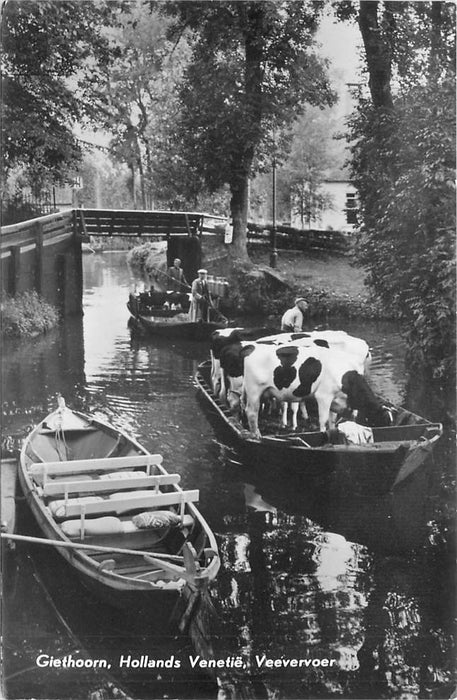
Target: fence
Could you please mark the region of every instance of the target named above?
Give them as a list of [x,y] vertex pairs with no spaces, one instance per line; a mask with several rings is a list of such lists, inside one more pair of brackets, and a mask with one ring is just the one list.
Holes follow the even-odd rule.
[[[349,251],[352,240],[352,235],[338,231],[324,230],[303,230],[281,225],[276,227],[276,248],[282,250],[290,250],[330,252],[343,254]],[[272,247],[272,236],[273,226],[269,225],[261,226],[252,222],[248,222],[248,244]]]

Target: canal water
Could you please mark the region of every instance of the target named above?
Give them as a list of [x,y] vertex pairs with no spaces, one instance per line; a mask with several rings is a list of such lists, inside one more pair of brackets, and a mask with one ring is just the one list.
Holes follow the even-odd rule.
[[[163,453],[165,467],[181,474],[183,487],[200,489],[200,509],[217,536],[223,565],[202,614],[202,641],[163,630],[93,600],[56,553],[39,547],[20,545],[4,560],[3,684],[6,698],[100,699],[113,697],[152,698],[238,698],[448,698],[452,691],[452,564],[445,555],[447,543],[434,539],[433,512],[441,468],[438,457],[427,466],[411,493],[365,501],[363,495],[343,500],[330,510],[309,490],[303,475],[257,468],[242,463],[199,398],[192,380],[199,362],[208,356],[208,344],[133,338],[128,328],[127,294],[137,282],[126,264],[125,253],[103,253],[84,257],[84,318],[66,320],[64,326],[39,339],[5,343],[3,362],[4,435],[18,436],[55,406],[56,392],[62,393],[70,407],[99,415],[131,433],[150,451]],[[424,414],[428,411],[408,395],[404,369],[404,344],[394,324],[335,320],[330,327],[344,329],[367,340],[373,349],[372,384],[383,396]],[[36,658],[42,656],[109,660],[110,669],[39,667]],[[141,668],[141,662],[119,665],[120,658],[167,660],[168,669]],[[30,515],[18,497],[18,531],[33,532]],[[216,670],[191,667],[195,655],[225,661]],[[293,659],[307,659],[310,665],[294,666]]]

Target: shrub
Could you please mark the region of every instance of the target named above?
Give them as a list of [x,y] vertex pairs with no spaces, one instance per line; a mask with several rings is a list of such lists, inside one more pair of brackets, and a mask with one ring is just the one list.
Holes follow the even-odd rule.
[[150,243],[146,243],[135,247],[128,252],[127,256],[127,260],[128,264],[134,268],[136,268],[139,272],[144,273],[146,260],[149,255],[153,249],[152,245]]
[[30,291],[11,297],[7,297],[2,304],[2,333],[7,336],[12,336],[31,337],[48,331],[58,324],[59,316],[57,309],[52,305],[45,301],[34,291]]

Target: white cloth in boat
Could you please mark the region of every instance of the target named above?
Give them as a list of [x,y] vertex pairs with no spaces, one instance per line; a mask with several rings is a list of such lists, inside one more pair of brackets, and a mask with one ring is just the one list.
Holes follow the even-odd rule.
[[348,443],[359,445],[374,443],[373,432],[371,428],[358,424],[353,421],[344,421],[338,425],[338,431],[344,435]]
[[[128,520],[123,520],[114,516],[106,516],[98,518],[86,520],[84,526],[84,533],[88,536],[123,534],[129,534],[142,531],[143,533],[146,527],[141,527],[135,524],[134,519]],[[182,520],[179,516],[171,511],[154,511],[153,514],[157,525],[159,522],[159,516],[163,514],[162,524],[159,526],[150,525],[147,529],[151,529],[161,536],[167,532],[171,526],[175,527],[179,525],[183,528],[191,528],[194,522],[192,516],[185,514]],[[79,537],[81,530],[81,521],[78,519],[72,519],[61,522],[61,528],[65,535],[71,538]],[[176,519],[173,525],[164,523],[170,520],[169,515],[176,515]],[[149,515],[149,511],[139,515],[145,516]]]
[[65,482],[70,481],[72,482],[77,481],[99,480],[120,479],[126,479],[138,477],[140,478],[147,476],[147,472],[143,470],[135,471],[122,471],[117,471],[100,474],[71,474],[53,477],[53,481]]
[[[66,505],[74,506],[104,501],[105,499],[99,496],[83,496],[85,497],[69,498],[68,500],[62,499],[57,499],[49,502],[49,507],[53,515],[58,518],[66,517]],[[150,496],[153,492],[150,490],[136,490],[131,494],[138,498]],[[126,497],[126,492],[116,492],[108,495],[109,500],[113,499],[118,500]]]
[[179,515],[172,511],[146,511],[132,517],[132,521],[137,528],[144,529],[152,528],[153,529],[165,527],[175,526],[179,524],[181,519]]
[[84,496],[86,497],[72,498],[66,501],[63,499],[57,499],[48,503],[50,509],[52,514],[56,517],[60,518],[65,516],[66,512],[65,505],[79,505],[100,502],[104,500],[102,497],[96,496]]

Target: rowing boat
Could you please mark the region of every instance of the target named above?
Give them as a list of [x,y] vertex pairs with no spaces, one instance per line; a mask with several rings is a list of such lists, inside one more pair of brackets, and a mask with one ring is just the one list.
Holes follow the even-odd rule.
[[233,415],[227,406],[216,397],[211,386],[211,361],[205,361],[199,365],[195,380],[200,395],[218,425],[224,427],[224,434],[237,449],[246,464],[265,469],[270,465],[296,470],[307,475],[307,487],[341,488],[358,489],[366,495],[382,495],[403,484],[427,459],[442,434],[442,424],[433,423],[403,408],[395,407],[387,401],[382,401],[391,407],[395,424],[388,427],[373,426],[363,433],[370,436],[365,442],[352,442],[343,422],[335,429],[327,432],[299,430],[292,432],[283,431],[268,418],[260,423],[262,438],[256,438],[246,429],[241,417]]
[[150,453],[126,433],[101,420],[69,409],[60,397],[58,409],[49,415],[34,428],[24,442],[20,456],[19,481],[38,527],[43,544],[51,543],[59,553],[76,571],[86,586],[113,605],[169,618],[179,599],[193,602],[215,577],[220,565],[217,543],[209,526],[195,505],[199,497],[198,489],[181,489],[179,473],[168,473],[162,465],[162,455]]
[[152,292],[143,292],[139,294],[130,294],[127,307],[131,314],[129,325],[138,333],[148,335],[200,341],[209,339],[212,333],[227,326],[228,320],[215,308],[209,308],[210,317],[209,321],[190,321],[188,312],[190,304],[187,293],[166,292],[162,293]]

